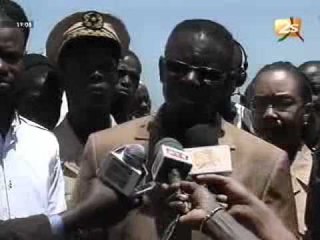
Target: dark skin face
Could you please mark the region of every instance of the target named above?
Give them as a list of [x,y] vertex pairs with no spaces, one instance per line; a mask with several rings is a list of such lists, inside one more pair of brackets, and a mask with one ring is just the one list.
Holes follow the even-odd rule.
[[[24,54],[25,49],[24,42],[25,40],[23,32],[17,28],[8,28],[0,26],[0,99],[3,101],[9,101],[5,103],[14,102],[16,94],[16,86],[17,82],[20,78],[23,67],[22,58]],[[0,21],[1,23],[1,16]]]
[[149,115],[151,110],[151,103],[147,88],[145,87],[146,86],[140,85],[137,90],[136,92],[135,99],[134,113],[135,117],[141,117]]
[[293,146],[299,146],[302,140],[303,126],[303,118],[305,111],[304,107],[305,105],[301,96],[300,86],[298,81],[296,80],[296,76],[289,72],[284,70],[274,70],[262,73],[256,83],[253,95],[253,105],[254,125],[257,135],[281,148],[285,150]]
[[141,71],[141,67],[137,59],[131,55],[127,55],[122,59],[121,59],[118,67],[119,73],[119,82],[117,85],[117,94],[121,97],[132,99],[139,84],[140,77]]
[[118,58],[114,56],[116,50],[114,45],[104,39],[92,38],[84,38],[75,40],[65,49],[61,58],[63,75],[69,104],[69,112],[95,112],[101,114],[107,114],[110,112],[110,108],[113,95],[115,91],[115,87],[118,82],[118,70],[117,72]]
[[53,70],[45,66],[37,66],[25,72],[24,77],[23,92],[18,109],[21,114],[31,120],[51,130],[55,127],[58,120],[60,116],[60,111],[62,100],[62,91],[59,85],[59,81],[57,73]]
[[[221,100],[226,98],[226,96],[229,91],[224,73],[231,70],[232,61],[232,56],[227,56],[222,49],[217,50],[209,36],[204,33],[199,33],[185,32],[176,34],[173,40],[168,44],[165,59],[160,59],[160,77],[163,84],[163,90],[166,103],[171,113],[174,113],[184,118],[184,122],[196,123],[200,121],[207,121],[212,112],[216,112],[219,104]],[[190,68],[186,66],[191,65],[193,66]],[[212,69],[208,71],[205,69]]]
[[316,64],[310,64],[310,65],[305,67],[302,71],[307,76],[310,81],[311,85],[314,95],[314,97],[319,97],[320,93],[320,63]]

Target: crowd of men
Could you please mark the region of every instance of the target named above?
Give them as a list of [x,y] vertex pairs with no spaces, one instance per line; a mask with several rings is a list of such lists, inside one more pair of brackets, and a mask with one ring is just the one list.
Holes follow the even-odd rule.
[[[123,21],[111,14],[94,11],[78,12],[64,18],[51,30],[46,43],[46,56],[25,52],[31,28],[17,27],[17,23],[28,23],[28,18],[21,6],[11,0],[1,0],[0,5],[0,145],[0,239],[87,239],[134,240],[167,239],[267,240],[320,239],[320,166],[320,61],[309,61],[297,66],[283,60],[263,66],[249,83],[238,104],[231,97],[247,82],[248,57],[244,48],[222,24],[206,19],[188,19],[177,24],[168,36],[163,55],[159,57],[159,76],[165,101],[155,113],[151,113],[151,97],[141,79],[143,65],[130,45],[130,35]],[[155,153],[159,142],[167,138],[176,139],[185,149],[220,145],[229,146],[232,170],[229,174],[218,175],[213,173],[190,175],[186,179],[158,182],[138,197],[127,197],[103,180],[102,166],[111,160],[106,156],[120,147],[138,143],[146,149],[145,170],[149,173],[155,168]],[[66,94],[68,109],[66,116],[59,122],[63,93]],[[146,174],[142,180],[146,185],[153,181],[151,174]]]

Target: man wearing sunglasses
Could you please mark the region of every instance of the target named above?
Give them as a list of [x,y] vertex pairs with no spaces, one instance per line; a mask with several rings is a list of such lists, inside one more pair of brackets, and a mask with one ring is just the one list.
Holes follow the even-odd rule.
[[[137,119],[112,129],[101,131],[90,136],[83,157],[80,173],[80,196],[82,200],[86,198],[90,184],[90,179],[94,178],[100,161],[104,159],[105,154],[120,145],[131,143],[148,144],[151,154],[155,143],[160,139],[167,137],[175,138],[182,143],[186,142],[185,134],[188,129],[202,123],[210,128],[217,128],[219,144],[230,146],[233,169],[231,176],[240,181],[258,197],[273,209],[291,231],[296,232],[297,227],[294,203],[288,165],[287,155],[279,149],[237,128],[223,120],[218,113],[218,108],[223,100],[229,98],[235,85],[234,78],[231,78],[234,43],[232,36],[221,24],[208,20],[193,20],[181,21],[174,29],[170,35],[165,48],[165,54],[159,59],[160,79],[162,84],[165,101],[156,115]],[[110,239],[157,239],[163,235],[167,225],[160,225],[168,221],[162,217],[169,214],[170,210],[162,200],[167,198],[155,191],[147,202],[138,210],[132,212],[127,219],[110,232]],[[177,231],[173,234],[174,239],[200,239],[204,237],[201,233],[182,228],[178,222]],[[148,159],[147,168],[151,168],[153,159]]]

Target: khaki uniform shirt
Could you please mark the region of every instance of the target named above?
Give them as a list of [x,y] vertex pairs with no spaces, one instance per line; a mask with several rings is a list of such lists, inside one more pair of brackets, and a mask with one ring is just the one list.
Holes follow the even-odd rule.
[[[71,127],[66,116],[64,119],[53,131],[57,138],[60,146],[60,155],[61,161],[63,165],[64,178],[65,182],[65,196],[67,203],[68,209],[75,207],[72,200],[72,196],[75,186],[76,182],[76,178],[78,177],[80,169],[79,164],[79,159],[83,152],[84,146],[78,138]],[[111,127],[115,126],[116,124],[112,116],[110,116],[111,120]]]
[[307,230],[305,222],[306,202],[307,197],[309,180],[311,172],[312,164],[312,157],[311,152],[305,144],[297,154],[294,161],[291,166],[292,183],[294,194],[296,206],[297,217],[298,221],[299,233],[301,236],[305,235]]

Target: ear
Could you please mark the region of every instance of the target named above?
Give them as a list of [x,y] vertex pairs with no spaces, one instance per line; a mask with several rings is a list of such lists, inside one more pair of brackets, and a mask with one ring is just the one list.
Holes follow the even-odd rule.
[[162,55],[159,59],[159,64],[158,62],[159,70],[160,80],[163,84],[165,77],[165,72],[166,70],[164,57],[163,59]]

